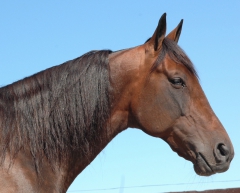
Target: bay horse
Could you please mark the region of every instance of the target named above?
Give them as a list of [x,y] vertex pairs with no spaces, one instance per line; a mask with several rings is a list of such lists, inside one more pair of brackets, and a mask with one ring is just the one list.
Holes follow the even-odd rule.
[[44,193],[49,192],[61,193],[65,192],[76,177],[101,151],[117,134],[128,128],[137,128],[152,136],[160,138],[167,142],[178,155],[192,162],[196,173],[203,176],[207,176],[227,170],[234,155],[233,146],[224,128],[212,110],[200,85],[196,71],[190,60],[184,52],[177,44],[182,29],[183,19],[176,28],[166,35],[166,14],[162,14],[157,27],[151,38],[143,44],[139,46],[114,52],[109,50],[93,51],[87,53],[80,57],[64,63],[58,66],[53,67],[14,83],[0,88],[0,192],[32,192]]

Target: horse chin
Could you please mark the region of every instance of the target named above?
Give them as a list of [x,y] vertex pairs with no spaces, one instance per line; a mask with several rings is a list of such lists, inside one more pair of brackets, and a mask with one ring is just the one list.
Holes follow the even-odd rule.
[[187,160],[191,161],[194,165],[194,169],[196,173],[197,174],[201,176],[209,176],[215,174],[213,167],[212,167],[201,153],[196,153],[194,157],[185,155],[180,154],[182,153],[177,152],[180,157],[182,157]]
[[213,168],[208,162],[204,156],[200,153],[198,153],[196,159],[196,161],[194,165],[194,169],[197,174],[201,176],[208,176],[212,175],[216,173]]

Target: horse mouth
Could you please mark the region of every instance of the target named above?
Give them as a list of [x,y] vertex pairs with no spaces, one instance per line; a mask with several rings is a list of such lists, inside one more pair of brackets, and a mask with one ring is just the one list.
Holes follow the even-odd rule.
[[216,173],[211,166],[207,160],[202,153],[197,153],[196,157],[196,161],[194,165],[194,169],[197,174],[201,176],[209,176]]

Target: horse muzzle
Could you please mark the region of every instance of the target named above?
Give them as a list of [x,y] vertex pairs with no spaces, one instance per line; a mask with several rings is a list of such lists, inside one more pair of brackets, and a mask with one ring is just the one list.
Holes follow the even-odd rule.
[[228,148],[228,146],[224,144],[221,143],[217,145],[213,151],[213,159],[212,156],[205,156],[208,155],[200,152],[196,153],[196,158],[194,162],[194,169],[197,174],[201,176],[209,176],[216,173],[219,173],[227,171],[234,156],[234,154],[232,150],[232,148]]

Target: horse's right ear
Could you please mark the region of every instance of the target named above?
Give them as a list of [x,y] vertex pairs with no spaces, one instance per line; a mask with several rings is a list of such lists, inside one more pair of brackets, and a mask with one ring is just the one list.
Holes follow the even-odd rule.
[[149,45],[153,48],[154,48],[154,52],[155,51],[159,50],[162,46],[162,42],[165,37],[166,31],[166,13],[164,13],[161,17],[159,21],[158,25],[153,35],[148,42]]

